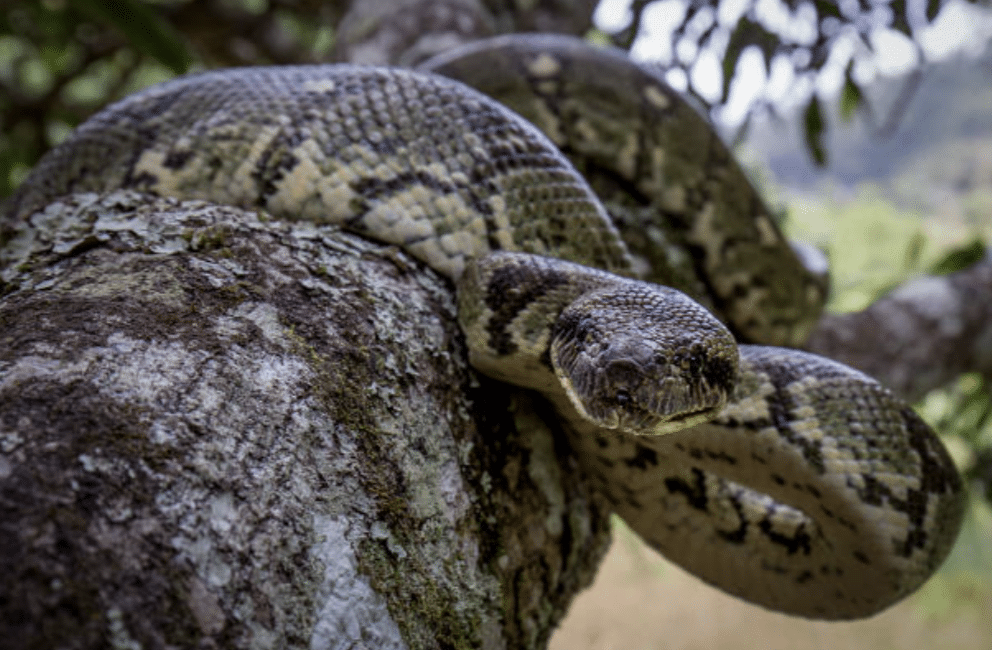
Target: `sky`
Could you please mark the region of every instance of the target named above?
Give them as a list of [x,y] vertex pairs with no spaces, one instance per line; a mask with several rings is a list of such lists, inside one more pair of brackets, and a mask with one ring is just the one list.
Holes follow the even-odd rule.
[[[842,86],[844,70],[852,57],[858,54],[852,75],[859,84],[866,85],[879,76],[892,77],[906,73],[919,63],[919,55],[911,40],[902,34],[889,29],[876,29],[869,35],[875,55],[866,57],[856,38],[842,37],[832,51],[827,63],[815,79],[797,78],[790,62],[784,59],[773,60],[768,73],[761,53],[755,48],[744,51],[740,58],[736,78],[731,87],[729,100],[716,117],[728,127],[734,128],[743,122],[752,103],[760,98],[765,98],[786,110],[806,103],[812,91],[824,98],[834,97]],[[689,41],[672,46],[668,34],[682,21],[686,6],[684,0],[657,0],[646,7],[642,22],[642,31],[631,49],[632,56],[641,61],[658,60],[667,63],[673,60],[694,61],[688,77],[680,70],[671,70],[666,78],[673,87],[683,91],[691,81],[694,90],[708,100],[716,101],[721,90],[720,54],[711,50],[701,52]],[[992,38],[992,10],[979,8],[962,0],[949,0],[933,23],[916,32],[926,62],[936,62],[955,56],[978,56]],[[800,6],[794,13],[780,0],[757,0],[756,11],[761,19],[787,33],[790,39],[800,43],[812,42],[816,35],[813,5]],[[597,26],[605,32],[616,32],[631,21],[630,0],[601,0],[594,17]],[[701,15],[695,28],[702,31],[717,21],[721,26],[734,24],[746,8],[748,0],[722,0],[718,9]],[[922,15],[922,3],[910,0],[911,4]],[[720,48],[726,43],[724,35]]]

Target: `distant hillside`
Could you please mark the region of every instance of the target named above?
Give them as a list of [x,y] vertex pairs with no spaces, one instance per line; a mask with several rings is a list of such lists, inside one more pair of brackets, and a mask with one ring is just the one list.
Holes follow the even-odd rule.
[[984,185],[992,191],[992,51],[991,47],[983,59],[956,61],[930,66],[923,71],[921,80],[893,131],[883,136],[879,132],[906,82],[905,78],[882,80],[867,91],[877,124],[868,124],[863,115],[856,115],[851,123],[844,123],[835,112],[828,119],[829,129],[825,142],[828,154],[827,168],[818,168],[811,161],[802,138],[801,115],[792,116],[785,122],[765,119],[753,125],[747,141],[748,154],[771,171],[776,183],[796,189],[811,189],[825,182],[835,186],[850,187],[865,181],[887,186],[901,194],[922,183],[933,182],[944,191],[968,191]]

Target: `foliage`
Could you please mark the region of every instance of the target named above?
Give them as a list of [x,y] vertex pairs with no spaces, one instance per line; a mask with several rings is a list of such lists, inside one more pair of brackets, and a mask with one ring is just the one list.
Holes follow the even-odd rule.
[[[687,79],[701,52],[713,52],[721,60],[722,88],[717,103],[726,103],[743,55],[748,49],[760,52],[769,77],[776,65],[788,70],[793,89],[805,98],[805,130],[809,153],[820,166],[827,161],[827,150],[821,145],[826,124],[821,118],[816,86],[824,75],[843,74],[840,98],[842,114],[849,116],[866,104],[861,86],[866,76],[858,73],[872,67],[872,60],[883,46],[877,38],[880,32],[902,34],[915,50],[917,61],[926,61],[926,55],[917,38],[922,30],[934,21],[946,3],[942,0],[926,0],[925,6],[899,0],[662,0],[674,12],[685,11],[670,37],[671,56],[662,62],[670,70],[678,70]],[[648,0],[633,0],[631,24],[613,36],[614,42],[622,47],[630,47],[641,33],[644,11],[652,2]],[[713,102],[690,86],[686,89],[706,106]],[[763,108],[775,109],[766,99]],[[975,5],[981,0],[967,0]]]
[[9,194],[43,152],[63,139],[70,130],[98,108],[133,91],[191,69],[248,64],[306,62],[325,58],[333,41],[329,25],[335,24],[340,3],[305,0],[29,0],[4,4],[0,10],[0,198]]

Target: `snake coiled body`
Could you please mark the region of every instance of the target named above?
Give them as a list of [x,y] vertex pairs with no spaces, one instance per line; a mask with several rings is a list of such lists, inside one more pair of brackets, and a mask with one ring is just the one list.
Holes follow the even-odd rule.
[[[150,88],[101,111],[43,159],[4,209],[4,221],[23,219],[61,194],[124,188],[263,209],[275,217],[329,223],[399,246],[459,285],[459,317],[474,367],[503,380],[543,392],[568,424],[574,448],[608,500],[645,540],[704,579],[744,599],[785,612],[824,619],[868,616],[916,589],[941,563],[956,535],[962,511],[961,481],[938,439],[913,412],[868,377],[824,359],[788,349],[734,344],[734,337],[789,343],[801,338],[822,297],[765,214],[740,207],[761,205],[727,155],[708,152],[696,170],[677,162],[660,132],[705,129],[653,75],[624,59],[567,40],[524,38],[513,48],[497,42],[489,77],[502,75],[514,89],[537,83],[537,95],[555,96],[571,107],[546,123],[561,126],[561,114],[582,111],[582,80],[601,59],[605,75],[628,87],[645,113],[630,119],[640,129],[603,183],[615,189],[628,189],[644,205],[661,200],[656,219],[677,218],[720,319],[678,291],[639,281],[652,271],[637,262],[593,189],[559,149],[567,151],[591,172],[610,168],[608,146],[597,152],[596,117],[553,133],[556,144],[513,111],[464,85],[432,74],[393,69],[327,65],[224,70],[183,78]],[[450,56],[435,69],[470,76],[480,49]]]

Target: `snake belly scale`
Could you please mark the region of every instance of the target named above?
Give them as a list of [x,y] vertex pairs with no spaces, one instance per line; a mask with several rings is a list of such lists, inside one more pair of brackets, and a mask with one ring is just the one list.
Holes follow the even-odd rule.
[[[868,616],[916,589],[940,564],[956,537],[963,508],[961,480],[937,438],[915,414],[870,378],[825,359],[782,348],[736,345],[729,328],[681,292],[638,280],[642,272],[596,193],[555,144],[530,123],[484,94],[437,75],[395,69],[326,65],[221,70],[183,78],[147,89],[99,112],[44,158],[3,208],[3,222],[22,220],[63,194],[124,188],[265,210],[274,217],[331,223],[400,247],[458,284],[459,318],[475,367],[498,378],[540,391],[557,407],[585,468],[620,515],[650,544],[718,588],[766,607],[801,616],[834,619]],[[710,276],[702,284],[731,289],[714,299],[732,330],[747,331],[761,320],[740,305],[755,303],[772,285],[773,262],[765,262],[765,275],[743,274],[729,284]],[[524,37],[524,65],[550,85],[574,56],[595,63],[596,50]],[[703,203],[680,200],[693,188],[669,173],[669,207],[715,215],[735,193],[720,195],[720,176],[687,169],[701,178]],[[715,257],[736,237],[689,224],[689,246],[702,255],[701,273],[734,274],[733,264],[718,265]],[[778,232],[752,223],[735,225],[774,248]],[[607,52],[608,65],[641,68]],[[673,125],[677,129],[707,128],[699,119]],[[815,302],[801,281],[799,303]],[[562,135],[557,142],[565,150],[581,149]],[[579,93],[574,81],[562,80],[558,87]],[[492,56],[501,61],[514,52],[496,48]],[[636,96],[658,92],[643,87],[629,88]],[[749,294],[746,281],[766,287]],[[771,321],[802,321],[796,314]]]

